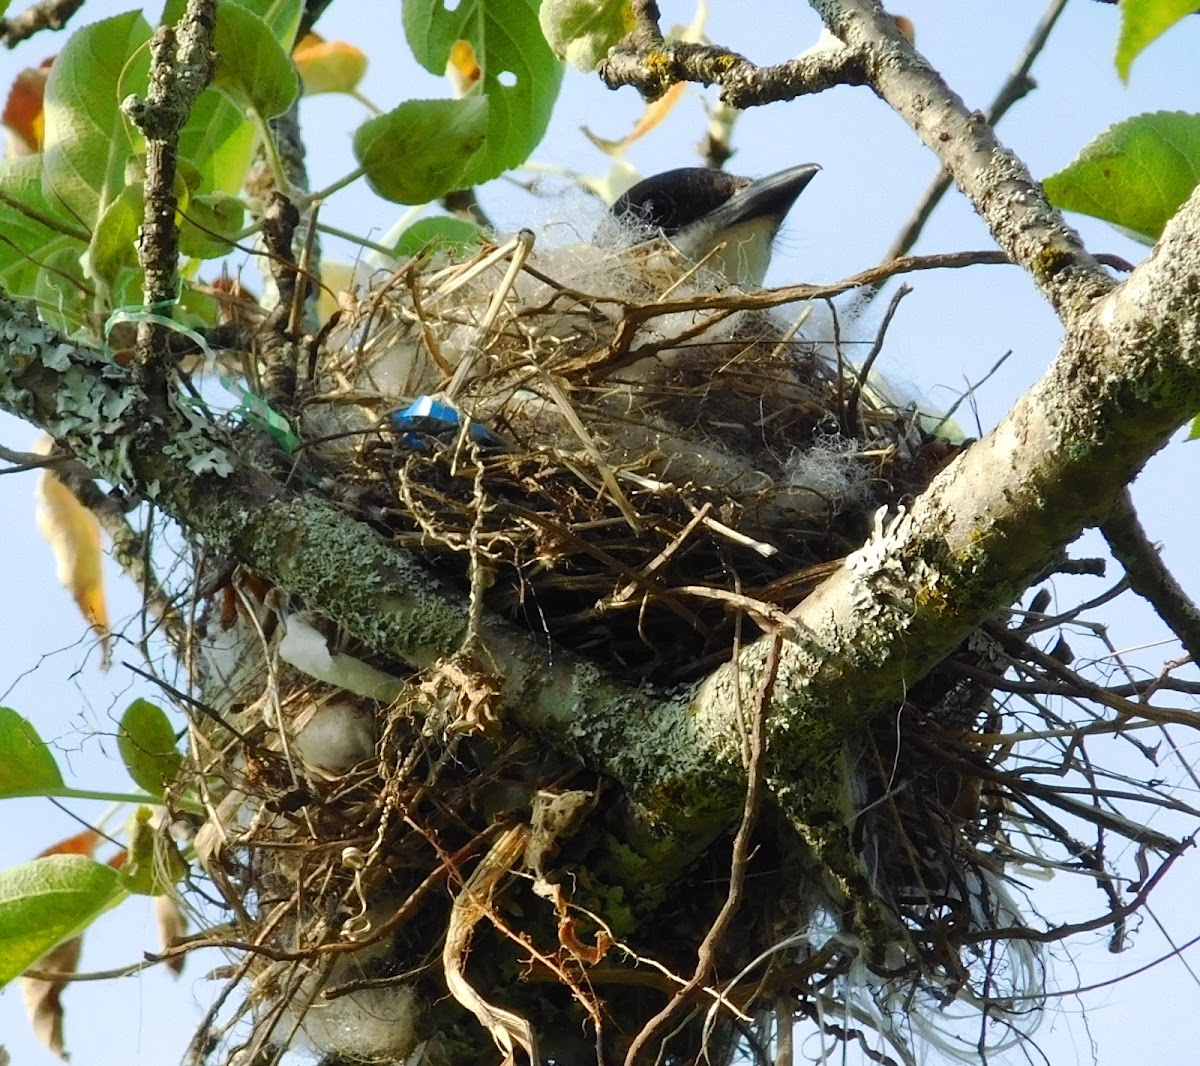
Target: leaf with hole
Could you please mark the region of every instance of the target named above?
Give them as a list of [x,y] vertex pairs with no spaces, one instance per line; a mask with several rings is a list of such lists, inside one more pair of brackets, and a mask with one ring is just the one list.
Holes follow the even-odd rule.
[[491,179],[524,162],[545,134],[562,77],[562,66],[548,46],[538,21],[539,0],[462,0],[453,11],[448,10],[444,0],[407,0],[403,7],[405,34],[417,59],[427,70],[440,75],[445,71],[458,41],[468,41],[483,75],[474,92],[482,92],[489,102],[487,142],[460,179],[465,187]]

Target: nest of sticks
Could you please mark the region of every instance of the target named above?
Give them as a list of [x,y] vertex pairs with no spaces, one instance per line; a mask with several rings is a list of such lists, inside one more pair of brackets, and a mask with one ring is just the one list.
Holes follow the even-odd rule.
[[[874,514],[916,495],[961,446],[939,435],[932,413],[894,402],[800,308],[766,314],[754,298],[684,275],[663,245],[525,258],[517,242],[452,264],[411,263],[347,303],[317,356],[296,420],[309,484],[411,552],[479,609],[499,613],[630,683],[666,688],[702,678],[758,632],[770,630],[868,534]],[[205,701],[223,722],[194,736],[194,783],[210,800],[197,848],[233,923],[193,941],[246,953],[230,977],[250,989],[240,1010],[214,1009],[196,1040],[235,1046],[229,1061],[264,1063],[298,1042],[342,1061],[465,1061],[497,1044],[569,1062],[582,1053],[618,1062],[637,1032],[694,968],[696,948],[726,902],[730,842],[718,841],[665,898],[628,905],[588,879],[619,832],[620,788],[550,750],[446,718],[443,688],[472,679],[408,675],[239,570],[205,577],[209,610],[197,629]],[[665,1052],[668,1063],[752,1053],[804,1016],[829,1040],[859,1041],[875,1061],[913,1062],[921,1038],[963,1058],[1023,1037],[1038,1014],[1042,959],[1019,897],[1022,875],[1075,868],[1100,884],[1118,940],[1128,913],[1109,856],[1084,832],[1112,833],[1174,860],[1177,841],[1144,828],[1144,817],[1078,801],[1080,774],[1092,796],[1104,790],[1083,736],[1101,735],[1113,701],[1037,640],[1076,618],[1046,615],[1040,597],[1031,612],[993,621],[853,744],[847,783],[857,807],[856,838],[876,895],[912,936],[884,958],[866,958],[805,850],[769,811],[760,821],[737,935],[720,948],[720,995],[698,993]],[[1065,729],[1044,700],[1065,686],[1086,711],[1087,724]],[[1122,803],[1171,806],[1149,785]],[[1058,759],[1062,784],[1044,784],[1036,769]],[[1039,738],[1023,757],[1016,746],[1025,731]]]

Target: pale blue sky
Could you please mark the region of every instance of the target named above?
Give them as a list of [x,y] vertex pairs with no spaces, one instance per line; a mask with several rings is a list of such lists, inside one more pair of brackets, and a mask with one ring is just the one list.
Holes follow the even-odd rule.
[[[825,169],[804,193],[784,234],[770,281],[831,281],[876,263],[936,169],[932,158],[901,121],[865,89],[844,89],[747,114],[737,126],[733,171],[757,176],[800,162],[819,162]],[[119,662],[139,660],[131,647],[119,648],[114,669],[105,676],[33,524],[33,475],[0,477],[0,506],[8,564],[0,573],[0,701],[31,717],[44,736],[57,740],[69,780],[95,788],[120,787],[121,771],[112,759],[114,718],[141,688]],[[1056,352],[1059,328],[1027,277],[1013,267],[919,275],[892,328],[881,367],[940,401],[980,377],[1010,348],[1014,355],[977,398],[985,430],[1040,373]],[[1118,12],[1089,0],[1073,0],[1033,73],[1042,88],[1016,106],[999,128],[1001,137],[1042,177],[1068,162],[1077,148],[1115,121],[1142,110],[1200,110],[1200,17],[1157,44],[1136,63],[1129,88],[1122,87],[1111,66]],[[1076,998],[1058,1000],[1037,1041],[1053,1066],[1095,1062],[1107,1066],[1147,1061],[1173,1066],[1196,1062],[1195,1026],[1200,990],[1176,960],[1085,998],[1086,1025]],[[67,1041],[76,1066],[157,1066],[177,1060],[213,988],[203,974],[220,960],[193,958],[179,982],[157,971],[123,981],[76,985],[67,992]],[[902,9],[917,25],[917,45],[972,107],[985,108],[1021,50],[1044,5],[1014,0],[904,0]],[[446,95],[448,88],[412,63],[400,26],[398,2],[339,0],[321,30],[363,46],[373,58],[362,91],[385,108],[409,96]],[[1194,549],[1197,445],[1177,443],[1152,462],[1133,488],[1146,525],[1186,587],[1200,596],[1200,557]],[[578,130],[583,123],[605,137],[619,136],[642,109],[632,89],[609,94],[594,79],[569,71],[559,109],[537,159],[599,174],[607,163]],[[709,26],[711,37],[763,63],[787,59],[816,39],[818,21],[800,1],[713,0]],[[350,131],[365,115],[359,105],[324,97],[303,104],[314,186],[326,185],[351,168]],[[1160,932],[1146,919],[1130,952],[1112,957],[1099,936],[1074,947],[1075,967],[1059,952],[1049,980],[1058,987],[1097,983],[1133,970],[1166,950]],[[77,828],[44,801],[8,801],[0,807],[0,866],[13,865]],[[86,971],[132,961],[154,941],[148,905],[133,900],[88,933],[82,967]],[[693,90],[660,131],[631,150],[630,160],[644,173],[692,163],[703,129],[698,93]],[[1188,856],[1151,900],[1156,915],[1178,944],[1200,933],[1194,898],[1200,860]],[[929,252],[992,247],[988,233],[954,192],[934,216],[917,250]],[[330,200],[322,218],[346,229],[384,233],[402,210],[373,199],[359,183]],[[505,226],[543,225],[565,209],[498,182],[481,190],[483,204]],[[17,988],[0,993],[0,1038],[18,1066],[48,1066],[56,1060],[31,1040]],[[1109,619],[1116,647],[1130,648],[1160,640],[1163,634],[1141,602],[1126,596]],[[1083,886],[1060,879],[1037,890],[1042,912],[1057,918],[1098,902]],[[62,37],[43,36],[13,54],[0,54],[0,85],[62,45]],[[1139,259],[1145,251],[1098,223],[1075,219],[1092,249]],[[133,617],[138,607],[133,588],[113,569],[109,586],[114,619]],[[0,443],[23,449],[33,440],[31,429],[0,415]],[[1131,657],[1152,670],[1178,650],[1152,646]],[[129,8],[110,0],[88,0],[84,13],[90,20]],[[665,21],[690,22],[691,3],[664,3]],[[79,813],[96,818],[100,805],[80,804]]]

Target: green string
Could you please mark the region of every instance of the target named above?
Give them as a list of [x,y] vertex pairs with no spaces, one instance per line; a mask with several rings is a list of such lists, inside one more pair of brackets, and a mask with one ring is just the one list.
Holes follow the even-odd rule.
[[[112,360],[113,354],[109,341],[111,330],[118,324],[124,322],[157,324],[185,336],[198,346],[203,355],[206,372],[212,373],[223,387],[241,401],[233,411],[249,424],[267,433],[290,455],[300,447],[300,441],[285,417],[240,383],[219,370],[216,357],[206,339],[196,331],[157,311],[173,309],[176,300],[165,300],[148,305],[132,305],[115,309],[106,320],[104,327],[105,354]],[[190,401],[211,416],[208,405],[198,396]]]

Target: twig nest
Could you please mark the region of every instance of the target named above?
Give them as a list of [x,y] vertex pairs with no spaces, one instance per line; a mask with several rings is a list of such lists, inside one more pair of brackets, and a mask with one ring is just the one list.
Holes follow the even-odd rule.
[[584,246],[537,253],[522,263],[517,242],[433,270],[411,263],[366,291],[326,341],[302,429],[321,465],[325,488],[464,583],[469,560],[488,575],[487,605],[535,625],[629,679],[673,683],[698,675],[729,652],[735,612],[769,618],[793,605],[860,538],[871,511],[921,489],[936,467],[927,456],[932,440],[913,410],[893,408],[856,382],[852,361],[831,344],[805,333],[808,306],[763,313],[735,289],[716,290],[711,277],[686,267],[662,241],[623,248]]

